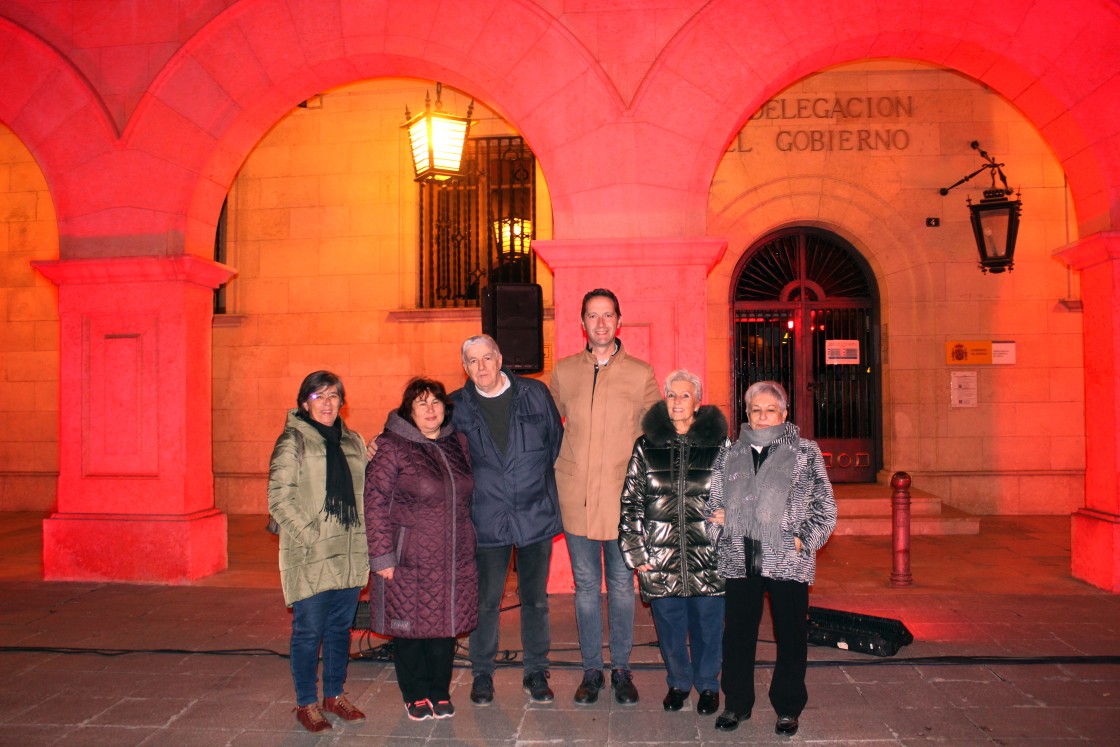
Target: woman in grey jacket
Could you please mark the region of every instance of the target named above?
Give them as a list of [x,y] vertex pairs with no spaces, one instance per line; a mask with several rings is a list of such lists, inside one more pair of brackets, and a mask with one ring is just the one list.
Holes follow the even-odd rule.
[[[269,512],[280,526],[280,566],[282,587],[286,604],[293,608],[290,663],[297,696],[296,719],[307,731],[318,732],[333,728],[323,715],[323,710],[345,721],[363,721],[364,715],[343,694],[350,648],[350,630],[360,593],[370,577],[362,500],[366,454],[363,438],[346,427],[338,413],[345,400],[344,386],[336,374],[318,370],[304,378],[297,395],[297,407],[288,412],[285,428],[276,442],[271,458],[268,489]],[[321,647],[323,664],[323,702],[319,708],[316,679]]]
[[714,726],[722,731],[733,731],[741,720],[749,719],[754,703],[755,654],[764,594],[769,594],[777,646],[777,658],[769,692],[770,701],[778,715],[775,732],[790,737],[798,731],[798,719],[806,703],[807,627],[809,587],[815,578],[815,553],[825,544],[836,524],[836,503],[817,443],[800,437],[797,426],[788,422],[788,397],[779,383],[765,380],[751,385],[744,396],[750,422],[743,424],[738,440],[728,449],[713,475],[709,531],[718,538],[719,570],[726,580],[722,683],[727,705]]

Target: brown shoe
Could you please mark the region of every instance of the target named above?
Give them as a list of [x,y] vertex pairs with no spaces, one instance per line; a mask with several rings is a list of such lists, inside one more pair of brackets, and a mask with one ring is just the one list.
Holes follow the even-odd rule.
[[295,708],[297,721],[309,732],[315,733],[332,729],[331,724],[325,719],[321,710],[318,704],[310,704],[310,705]]
[[343,695],[333,697],[325,698],[322,705],[322,710],[335,715],[348,722],[361,722],[365,720],[365,714],[357,708]]

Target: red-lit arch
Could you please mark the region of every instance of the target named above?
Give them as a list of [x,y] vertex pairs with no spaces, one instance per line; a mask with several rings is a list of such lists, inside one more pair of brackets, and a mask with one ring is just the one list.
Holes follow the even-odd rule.
[[408,77],[440,80],[487,101],[525,135],[550,179],[568,168],[553,155],[562,147],[565,128],[555,126],[562,112],[578,110],[585,127],[601,126],[621,111],[621,101],[596,62],[563,26],[532,3],[507,0],[480,10],[468,4],[441,4],[428,0],[402,7],[395,4],[343,3],[324,13],[319,5],[291,4],[283,14],[277,13],[276,4],[262,1],[238,4],[211,22],[183,49],[154,82],[124,135],[128,144],[152,143],[169,123],[190,146],[170,154],[188,177],[185,250],[205,254],[209,247],[219,206],[244,158],[268,128],[308,95],[353,81],[378,77]]
[[[1120,165],[1114,155],[1120,120],[1111,113],[1120,92],[1120,52],[1112,41],[1120,30],[1116,9],[1095,0],[1048,0],[991,10],[964,2],[942,3],[935,18],[907,0],[884,7],[866,0],[830,7],[829,12],[790,15],[761,0],[725,0],[705,6],[673,39],[650,69],[629,109],[594,57],[559,20],[527,0],[477,4],[357,3],[318,4],[249,0],[235,4],[202,28],[158,74],[118,140],[106,108],[82,76],[45,42],[3,20],[0,26],[9,75],[0,116],[26,142],[43,169],[57,205],[62,255],[206,253],[221,198],[249,150],[278,118],[309,94],[359,79],[388,76],[436,78],[486,99],[529,139],[549,179],[557,236],[703,235],[708,187],[727,142],[764,100],[808,74],[854,60],[894,57],[947,66],[993,88],[1019,108],[1054,149],[1070,181],[1082,234],[1112,228],[1120,219]],[[1114,50],[1114,60],[1101,60],[1101,49]]]
[[[1120,165],[1114,155],[1120,128],[1114,102],[1120,99],[1120,47],[1114,43],[1120,24],[1115,7],[1088,0],[989,5],[966,2],[938,3],[936,15],[928,13],[926,4],[905,0],[885,5],[871,2],[825,4],[812,14],[760,0],[722,0],[706,7],[680,31],[651,69],[634,105],[634,120],[661,120],[665,139],[697,141],[682,190],[687,195],[685,231],[702,233],[711,178],[731,139],[765,100],[807,75],[841,63],[878,58],[909,59],[954,69],[1001,93],[1031,121],[1054,150],[1069,180],[1083,234],[1120,225]],[[692,92],[688,106],[680,105],[680,90]],[[1113,51],[1110,61],[1099,58],[1103,48]]]

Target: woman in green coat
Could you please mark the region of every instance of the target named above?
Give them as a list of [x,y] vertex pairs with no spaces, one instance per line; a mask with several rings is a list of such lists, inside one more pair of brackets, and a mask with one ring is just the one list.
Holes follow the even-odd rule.
[[[364,721],[364,715],[343,694],[350,648],[350,631],[360,592],[368,584],[369,570],[363,503],[366,450],[361,436],[347,428],[338,413],[345,402],[345,391],[339,376],[327,371],[317,371],[304,378],[297,395],[297,407],[288,412],[285,428],[276,442],[271,458],[268,491],[269,512],[280,526],[280,560],[281,582],[286,604],[293,608],[290,663],[297,696],[296,719],[307,731],[318,732],[333,728],[322,712],[330,713],[345,721]],[[323,700],[320,708],[316,678],[321,647],[323,664]]]

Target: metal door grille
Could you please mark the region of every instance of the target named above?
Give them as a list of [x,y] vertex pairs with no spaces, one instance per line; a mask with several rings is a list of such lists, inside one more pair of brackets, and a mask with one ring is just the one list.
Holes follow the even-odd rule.
[[865,359],[854,365],[828,365],[825,359],[826,339],[858,340],[861,355],[865,358],[872,344],[870,310],[862,308],[815,309],[810,311],[813,334],[813,352],[812,377],[815,407],[814,420],[814,437],[839,439],[872,438],[874,410],[871,405],[874,399],[872,367]]
[[746,421],[746,414],[743,396],[748,385],[756,381],[771,380],[781,383],[789,395],[790,420],[794,420],[797,406],[793,375],[795,363],[796,334],[795,311],[776,309],[745,309],[735,311],[735,341],[739,363],[749,372],[748,378],[740,377],[737,395],[738,413],[737,422]]
[[535,174],[535,157],[520,136],[471,138],[467,143],[462,176],[441,182],[423,182],[418,185],[419,256],[418,277],[419,306],[423,308],[468,307],[479,305],[483,288],[490,282],[535,282],[535,253],[531,250],[532,226],[536,225]]
[[[828,461],[836,450],[842,468],[835,471],[853,479],[872,479],[879,448],[879,390],[877,300],[871,276],[849,244],[832,234],[814,227],[785,230],[767,237],[747,254],[736,273],[733,291],[734,390],[736,405],[732,411],[736,427],[747,418],[742,396],[752,382],[774,379],[785,387],[790,397],[790,420],[798,424],[804,436],[820,441]],[[858,349],[858,363],[827,363],[829,341]]]

